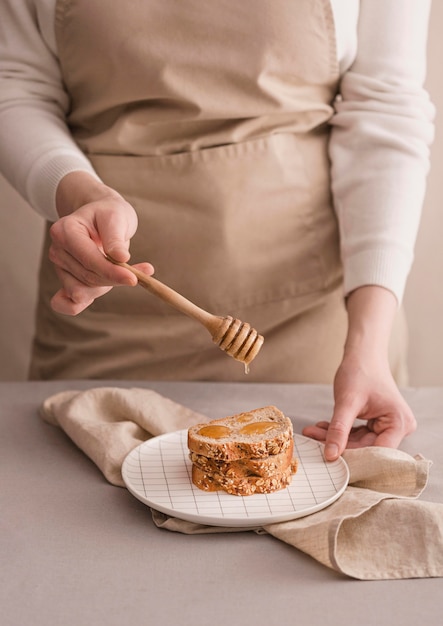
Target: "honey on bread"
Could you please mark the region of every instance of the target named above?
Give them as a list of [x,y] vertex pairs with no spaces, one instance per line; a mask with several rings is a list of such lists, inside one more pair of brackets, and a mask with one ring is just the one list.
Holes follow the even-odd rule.
[[[237,431],[239,435],[256,435],[263,434],[272,430],[276,427],[275,423],[268,421],[264,421],[262,422],[253,422],[247,424]],[[203,427],[197,432],[201,436],[216,439],[220,439],[227,436],[230,436],[233,431],[232,429],[226,426],[218,425],[208,425]]]
[[219,425],[209,425],[201,428],[198,432],[200,436],[209,438],[218,439],[231,435],[231,429],[227,427]]
[[233,495],[248,496],[254,493],[270,493],[286,487],[290,484],[292,475],[297,470],[293,458],[293,431],[291,422],[280,410],[273,406],[268,406],[202,424],[197,424],[188,429],[188,446],[192,463],[192,481],[199,488],[205,491],[213,491],[221,489]]

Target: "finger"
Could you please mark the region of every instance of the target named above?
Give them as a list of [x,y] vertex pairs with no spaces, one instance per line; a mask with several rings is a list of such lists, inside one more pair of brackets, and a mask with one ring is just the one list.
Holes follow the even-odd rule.
[[[50,230],[52,242],[49,252],[49,258],[57,266],[73,275],[81,282],[87,285],[133,285],[137,284],[135,277],[126,269],[112,264],[104,257],[101,237],[102,233],[83,216],[71,215],[61,219],[54,223]],[[107,218],[96,219],[106,225],[101,227],[105,237],[119,238],[119,234],[109,235],[116,228],[123,228],[123,245],[126,249],[125,260],[129,257],[128,246],[130,241],[126,239],[127,225],[122,227],[122,218],[118,216],[114,219],[114,213]]]
[[346,447],[348,449],[353,449],[366,447],[375,445],[376,436],[374,432],[369,432],[366,430],[361,429],[356,438],[352,437],[349,438]]
[[342,453],[346,447],[349,435],[354,423],[360,412],[360,403],[356,397],[352,398],[348,398],[344,399],[336,400],[333,415],[327,433],[325,444],[325,458],[331,461],[336,460]]
[[54,311],[61,314],[67,315],[74,316],[80,313],[95,300],[93,298],[89,301],[85,301],[78,303],[74,302],[66,293],[64,289],[60,289],[51,299],[51,306]]
[[326,433],[329,427],[330,422],[323,420],[307,426],[303,428],[302,433],[303,435],[319,440],[324,441],[326,437]]
[[327,430],[329,428],[330,422],[325,420],[322,420],[315,423],[316,428],[317,427],[322,428]]
[[397,448],[405,437],[415,431],[417,424],[415,417],[409,406],[403,403],[402,408],[397,411],[395,415],[387,415],[378,417],[368,422],[370,428],[376,435],[376,439],[374,445],[393,448]]
[[151,263],[147,262],[141,262],[143,263],[138,263],[133,265],[133,267],[146,274],[149,276],[153,275],[155,271],[154,267]]
[[49,251],[49,257],[56,267],[59,278],[69,292],[68,276],[72,276],[81,284],[91,287],[105,286],[128,285],[132,286],[138,283],[135,276],[126,269],[115,265],[106,260],[101,251],[93,243],[91,249],[79,248],[75,253],[79,258],[65,249],[55,244],[52,244]]
[[382,447],[397,448],[408,433],[402,428],[397,425],[392,425],[391,427],[387,428],[375,437],[374,445]]
[[109,286],[98,286],[90,287],[83,284],[70,274],[56,267],[57,276],[58,275],[62,284],[62,288],[55,294],[51,300],[51,306],[56,312],[68,315],[76,315],[86,308],[97,298],[108,292],[112,288]]
[[302,431],[302,435],[309,437],[318,441],[325,441],[327,433],[327,429],[320,427],[317,425],[312,425],[305,427]]
[[51,307],[55,312],[67,315],[71,315],[73,316],[78,314],[84,310],[93,303],[96,298],[105,294],[111,288],[102,288],[99,293],[90,294],[88,298],[86,293],[82,295],[82,297],[77,300],[69,294],[62,288],[51,298]]
[[[374,432],[368,431],[367,426],[360,426],[356,427],[352,427],[346,444],[346,448],[357,448],[375,445],[375,443],[377,436]],[[327,422],[319,422],[318,424],[305,427],[302,432],[304,435],[321,442],[326,440],[329,423]]]

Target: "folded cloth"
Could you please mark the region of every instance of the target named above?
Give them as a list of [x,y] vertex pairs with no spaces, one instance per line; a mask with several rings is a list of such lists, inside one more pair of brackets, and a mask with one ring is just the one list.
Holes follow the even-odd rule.
[[[311,515],[291,521],[267,525],[255,531],[269,534],[308,554],[322,564],[345,575],[362,580],[434,577],[443,577],[443,504],[417,500],[426,486],[431,462],[418,455],[413,457],[401,451],[385,448],[373,447],[346,451],[343,455],[350,469],[350,482],[343,495],[329,507]],[[103,387],[82,392],[66,391],[47,398],[40,409],[43,420],[62,428],[75,444],[95,462],[110,483],[124,487],[121,473],[122,461],[132,449],[152,436],[187,428],[194,423],[208,421],[206,417],[151,390],[110,388]],[[158,527],[188,534],[241,531],[236,529],[207,526],[174,518],[153,510],[153,521]]]
[[61,427],[70,438],[100,469],[108,481],[117,486],[125,486],[121,473],[122,462],[130,451],[151,437],[187,428],[193,424],[206,421],[208,418],[159,394],[152,390],[133,388],[128,389],[101,387],[82,392],[76,391],[65,391],[54,395],[45,400],[40,409],[41,417],[49,423]]

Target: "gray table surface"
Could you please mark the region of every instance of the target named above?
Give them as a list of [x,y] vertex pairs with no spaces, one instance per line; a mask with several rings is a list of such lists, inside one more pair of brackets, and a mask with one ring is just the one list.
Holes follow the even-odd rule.
[[[155,528],[148,507],[134,498],[127,490],[109,485],[94,464],[58,429],[39,420],[38,407],[45,398],[63,389],[83,389],[100,386],[148,387],[213,418],[273,403],[293,418],[296,432],[317,418],[329,418],[333,402],[330,386],[204,383],[163,383],[99,381],[60,381],[48,383],[0,383],[0,462],[1,472],[0,511],[0,621],[3,626],[108,626],[158,624],[180,626],[297,624],[304,626],[327,624],[357,624],[365,626],[437,626],[443,623],[443,582],[442,578],[375,582],[358,581],[342,576],[271,536],[245,532],[229,534],[188,536]],[[402,449],[412,454],[420,453],[434,461],[429,484],[421,499],[443,502],[443,389],[425,388],[403,390],[419,421],[419,429],[402,444]]]

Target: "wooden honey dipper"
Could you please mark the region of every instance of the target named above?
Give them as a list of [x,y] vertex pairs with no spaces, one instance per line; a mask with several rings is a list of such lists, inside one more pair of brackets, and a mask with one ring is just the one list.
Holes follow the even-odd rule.
[[136,268],[124,262],[118,262],[106,255],[107,259],[116,265],[126,268],[136,276],[140,285],[181,312],[201,323],[209,332],[214,342],[227,354],[245,365],[245,373],[249,372],[249,365],[259,352],[264,341],[264,337],[260,335],[250,325],[230,316],[222,317],[214,315],[199,307],[177,292],[158,280],[142,272]]

